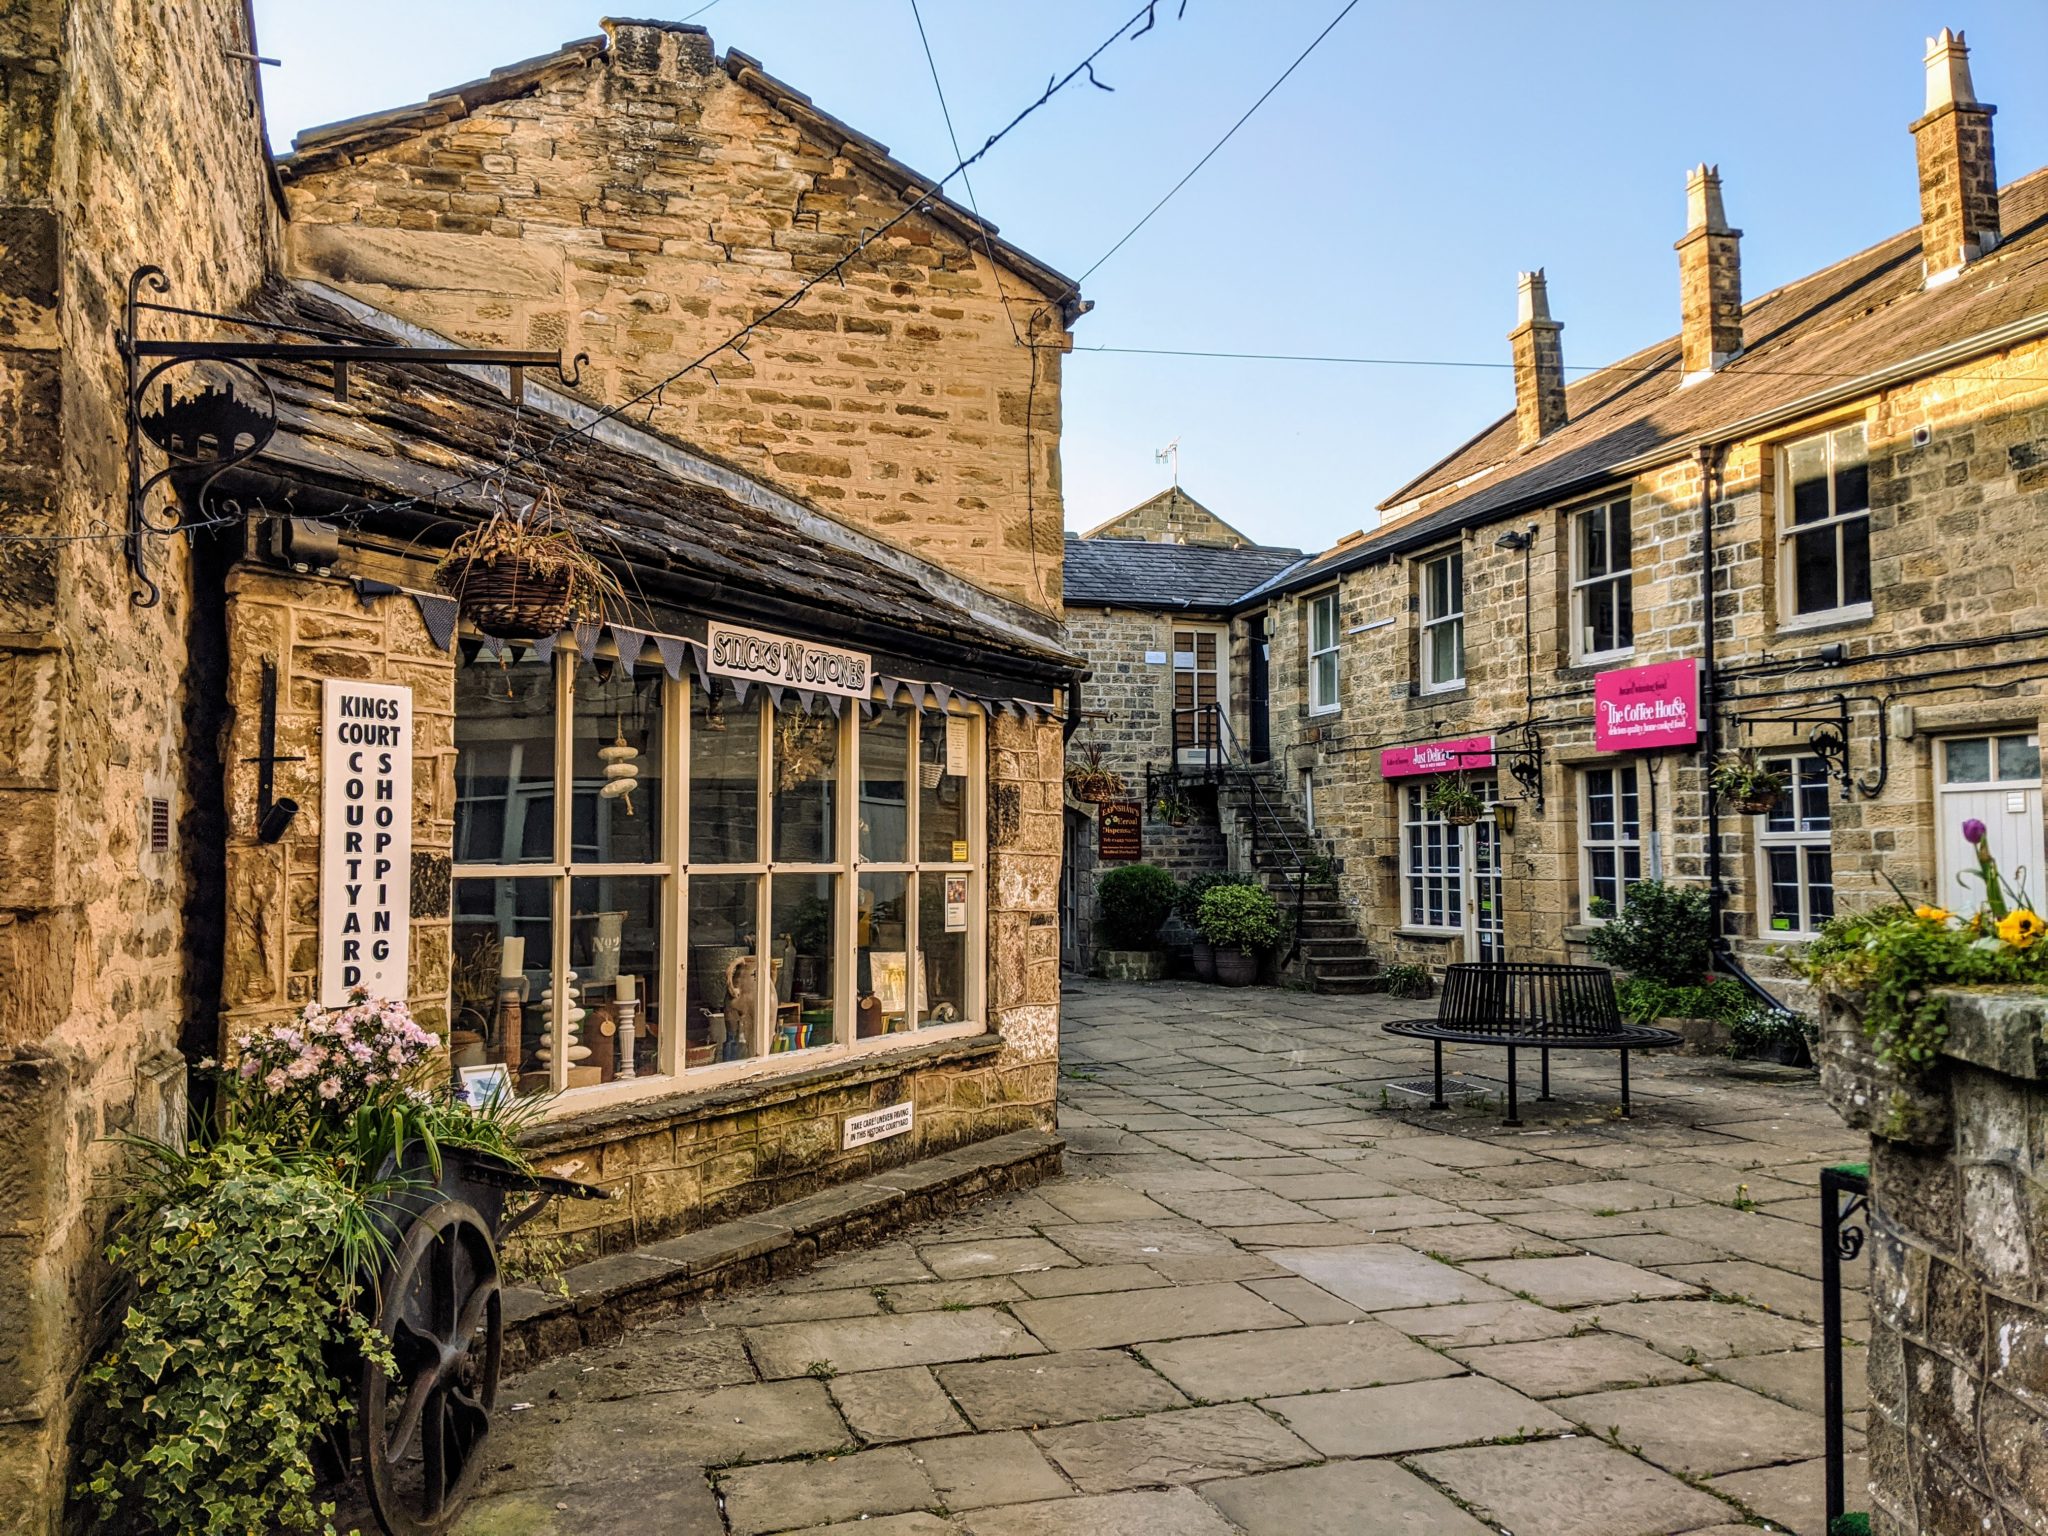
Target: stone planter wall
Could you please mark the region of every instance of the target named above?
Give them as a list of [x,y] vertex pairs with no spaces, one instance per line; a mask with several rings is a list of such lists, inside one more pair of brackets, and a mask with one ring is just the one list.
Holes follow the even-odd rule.
[[1823,1082],[1831,1101],[1853,1124],[1871,1130],[1870,1511],[1877,1536],[2048,1530],[2048,995],[2017,988],[1954,992],[1949,1003],[1950,1034],[1939,1063],[1920,1081],[1904,1082],[1878,1067],[1863,1040],[1856,998],[1828,998],[1824,1007]]

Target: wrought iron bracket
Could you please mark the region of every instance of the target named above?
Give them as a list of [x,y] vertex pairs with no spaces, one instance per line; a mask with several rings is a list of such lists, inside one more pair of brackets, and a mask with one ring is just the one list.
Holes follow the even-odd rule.
[[1504,750],[1503,759],[1508,774],[1523,791],[1523,797],[1531,802],[1535,811],[1540,815],[1544,808],[1542,761],[1543,756],[1541,735],[1533,724],[1525,724],[1521,729],[1521,742]]
[[1796,709],[1785,711],[1766,710],[1748,714],[1730,712],[1729,723],[1741,726],[1745,739],[1764,726],[1809,727],[1803,744],[1787,744],[1778,750],[1793,751],[1803,750],[1821,759],[1831,780],[1838,784],[1846,797],[1860,791],[1866,799],[1881,793],[1888,774],[1884,739],[1886,722],[1881,708],[1879,726],[1880,765],[1875,779],[1858,779],[1850,770],[1851,697],[1845,693],[1835,695],[1833,711],[1825,713]]
[[[325,362],[332,365],[335,398],[347,399],[350,367],[356,363],[506,367],[513,398],[523,398],[525,368],[552,368],[567,388],[579,384],[584,354],[565,365],[560,352],[404,346],[331,339],[312,343],[231,339],[197,340],[142,337],[141,321],[145,311],[277,331],[271,322],[184,308],[143,298],[144,293],[168,294],[170,285],[161,268],[145,264],[130,274],[116,343],[124,368],[127,471],[125,549],[134,584],[130,602],[139,607],[155,606],[162,594],[148,567],[147,540],[237,520],[239,509],[212,502],[211,489],[225,472],[260,455],[277,431],[277,399],[269,382],[253,364],[260,362]],[[159,502],[156,492],[174,477],[193,483]],[[197,377],[173,378],[174,371],[197,363],[214,365]],[[161,468],[147,468],[145,444],[162,455]],[[149,392],[160,384],[159,397],[151,403]]]

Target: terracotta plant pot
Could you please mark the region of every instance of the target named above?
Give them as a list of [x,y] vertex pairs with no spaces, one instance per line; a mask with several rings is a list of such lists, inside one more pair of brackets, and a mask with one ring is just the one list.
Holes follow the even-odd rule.
[[1215,978],[1220,984],[1231,987],[1242,987],[1254,984],[1258,978],[1259,958],[1255,952],[1238,946],[1215,947],[1213,955]]
[[1191,961],[1196,978],[1206,982],[1214,982],[1217,978],[1215,951],[1210,942],[1198,936],[1191,945]]
[[458,560],[441,568],[440,585],[457,598],[462,616],[487,635],[507,640],[533,640],[559,634],[567,627],[571,614],[573,575],[567,568],[544,572],[517,556],[501,556],[490,564],[477,559]]

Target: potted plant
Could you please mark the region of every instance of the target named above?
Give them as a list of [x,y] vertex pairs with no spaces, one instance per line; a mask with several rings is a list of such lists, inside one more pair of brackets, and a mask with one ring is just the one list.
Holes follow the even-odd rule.
[[1767,768],[1758,758],[1752,748],[1722,757],[1710,774],[1710,788],[1741,814],[1756,815],[1767,813],[1773,808],[1786,788],[1785,775]]
[[1066,784],[1075,798],[1085,802],[1100,804],[1121,800],[1128,795],[1128,785],[1123,775],[1104,766],[1101,745],[1091,744],[1082,750],[1080,761],[1066,769]]
[[1242,877],[1219,871],[1203,871],[1192,876],[1182,884],[1176,903],[1177,914],[1193,933],[1191,945],[1191,963],[1197,978],[1211,983],[1216,980],[1214,947],[1199,927],[1199,911],[1202,898],[1211,890],[1220,886],[1246,884]]
[[[1170,873],[1155,865],[1133,864],[1115,868],[1102,875],[1097,884],[1098,919],[1107,950],[1145,955],[1157,949],[1159,932],[1173,910],[1179,886]],[[1123,971],[1164,973],[1162,961],[1156,968],[1132,962],[1121,967]]]
[[543,489],[523,508],[501,500],[485,522],[458,535],[436,572],[439,585],[457,599],[461,615],[486,635],[509,640],[534,640],[560,633],[578,616],[595,616],[606,602],[623,596],[617,578],[579,541],[551,490]]
[[1217,980],[1227,986],[1246,986],[1257,980],[1261,954],[1277,946],[1286,931],[1280,908],[1272,896],[1259,886],[1231,884],[1214,886],[1202,897],[1198,910],[1199,929],[1214,947],[1214,962]]
[[1192,804],[1174,788],[1169,787],[1155,797],[1151,809],[1153,819],[1174,827],[1185,826],[1193,816]]
[[1425,800],[1425,810],[1452,825],[1463,826],[1475,823],[1485,809],[1485,802],[1478,792],[1459,779],[1447,776],[1438,776],[1433,782]]

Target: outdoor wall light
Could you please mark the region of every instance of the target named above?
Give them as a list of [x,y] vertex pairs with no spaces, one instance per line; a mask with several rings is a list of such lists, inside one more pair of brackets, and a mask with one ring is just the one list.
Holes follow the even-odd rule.
[[1493,808],[1495,824],[1503,837],[1512,836],[1515,826],[1517,811],[1517,803],[1510,801],[1496,801]]
[[261,816],[257,832],[259,840],[266,844],[275,844],[284,837],[300,808],[294,799],[281,797],[275,800]]

